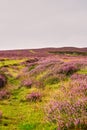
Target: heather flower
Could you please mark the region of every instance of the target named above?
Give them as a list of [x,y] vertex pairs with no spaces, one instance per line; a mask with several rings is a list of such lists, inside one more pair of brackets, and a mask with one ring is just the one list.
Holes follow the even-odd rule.
[[75,119],[74,124],[76,126],[80,124],[80,120],[79,119]]
[[47,120],[51,122],[57,123],[59,128],[64,129],[64,128],[77,127],[80,123],[80,126],[82,122],[82,124],[86,124],[85,123],[87,119],[87,113],[86,109],[87,105],[87,98],[81,100],[77,100],[79,101],[73,103],[65,100],[66,101],[57,101],[53,100],[55,101],[50,101],[50,102],[45,109],[46,111],[47,116]]
[[32,85],[32,81],[30,80],[25,80],[22,82],[22,86],[23,85],[30,88]]
[[10,92],[6,90],[1,90],[0,93],[0,100],[9,98],[10,96]]
[[59,73],[63,73],[64,74],[69,75],[75,72],[79,69],[75,64],[69,63],[68,64],[64,64],[60,67],[59,72]]
[[78,80],[76,81],[86,80],[87,82],[87,75],[85,74],[73,74],[71,77],[72,80]]
[[33,92],[29,94],[28,94],[26,98],[28,102],[29,101],[36,101],[34,102],[38,101],[41,101],[42,95],[40,92]]

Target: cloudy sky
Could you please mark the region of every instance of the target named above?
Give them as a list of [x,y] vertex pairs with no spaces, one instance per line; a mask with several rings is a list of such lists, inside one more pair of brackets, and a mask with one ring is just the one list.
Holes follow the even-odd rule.
[[51,47],[73,46],[78,47],[87,47],[87,0],[0,0],[0,49],[12,49],[31,48]]

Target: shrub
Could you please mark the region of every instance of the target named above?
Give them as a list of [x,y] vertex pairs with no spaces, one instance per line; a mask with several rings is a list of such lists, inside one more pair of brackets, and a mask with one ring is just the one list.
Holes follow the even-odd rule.
[[78,101],[73,104],[67,101],[60,102],[58,101],[51,101],[46,109],[47,113],[47,117],[48,121],[50,121],[58,124],[58,126],[61,130],[62,129],[68,128],[66,129],[72,128],[76,128],[78,127],[83,128],[83,126],[87,127],[86,121],[87,119],[86,113],[87,114],[86,112],[87,98],[81,101]]
[[47,78],[46,77],[45,82],[47,84],[51,84],[49,85],[54,84],[55,84],[59,82],[61,80],[56,76],[51,76]]
[[38,101],[41,101],[42,95],[40,92],[33,92],[29,94],[28,94],[26,98],[28,102],[29,101],[36,101],[34,102]]
[[68,64],[70,63],[66,64],[64,64],[61,68],[60,66],[59,72],[64,74],[68,75],[72,74],[78,70],[80,69],[74,64]]
[[59,130],[63,130],[67,129],[66,130],[74,128],[72,129],[79,129],[79,128],[83,130],[87,129],[87,76],[85,75],[81,75],[75,74],[71,76],[71,80],[72,79],[67,86],[61,86],[60,90],[62,93],[61,97],[63,98],[61,100],[60,97],[56,92],[56,95],[54,96],[54,100],[49,103],[46,108],[47,118],[48,121],[58,124]]
[[7,81],[6,77],[4,75],[0,74],[0,88],[4,87]]
[[73,74],[71,77],[72,80],[79,80],[77,81],[86,80],[87,82],[87,75],[85,74]]
[[0,93],[0,100],[9,98],[10,96],[10,92],[9,92],[6,90],[1,90]]
[[30,80],[25,80],[22,82],[22,86],[23,85],[30,88],[32,85],[32,81]]

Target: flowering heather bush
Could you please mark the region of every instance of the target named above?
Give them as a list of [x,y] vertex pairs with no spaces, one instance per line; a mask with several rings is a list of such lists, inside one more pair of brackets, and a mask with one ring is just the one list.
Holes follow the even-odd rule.
[[86,96],[87,94],[87,85],[78,85],[80,86],[71,88],[71,91],[68,93],[72,96],[82,96],[80,95]]
[[70,63],[66,64],[65,64],[60,67],[59,72],[64,74],[69,75],[77,71],[78,70],[79,70],[78,66],[74,65],[76,64],[70,64],[72,63],[68,64]]
[[87,75],[85,74],[73,74],[71,77],[72,80],[79,80],[79,81],[83,80],[87,80]]
[[2,67],[1,69],[0,67],[0,71],[4,73],[7,72],[8,72],[8,71],[7,67]]
[[[52,69],[56,67],[54,66],[57,65],[62,64],[62,63],[59,59],[51,57],[47,57],[49,58],[44,58],[38,62],[38,66],[36,66],[36,68],[30,71],[31,76],[33,73],[35,75],[47,70],[51,70],[53,74],[53,72]],[[57,69],[58,69],[58,68],[57,67]]]
[[77,128],[79,127],[83,129],[84,127],[87,128],[87,109],[86,111],[87,107],[87,98],[85,98],[85,99],[77,101],[78,102],[73,103],[73,104],[67,101],[60,102],[58,101],[51,101],[46,109],[47,115],[47,119],[50,121],[58,124],[58,127],[60,130],[73,128]]
[[25,80],[22,82],[22,86],[23,85],[27,87],[31,87],[32,85],[32,81],[30,80]]
[[10,92],[9,92],[6,90],[1,90],[0,93],[0,100],[9,98],[10,96]]
[[29,94],[28,94],[26,98],[28,102],[29,101],[33,101],[36,102],[37,101],[41,101],[42,95],[40,92],[33,92]]
[[1,74],[0,75],[0,88],[4,87],[7,81],[5,76]]
[[87,96],[87,79],[84,78],[84,79],[80,77],[80,79],[76,79],[71,82],[70,86],[69,90],[70,89],[68,93],[69,97],[70,95],[72,99],[74,97],[72,96],[77,97],[83,97]]
[[62,98],[60,101],[57,96],[59,95],[55,95],[55,99],[48,104],[45,110],[46,110],[47,116],[47,120],[51,122],[53,122],[57,124],[58,124],[58,126],[59,130],[72,129],[72,128],[77,129],[86,130],[87,128],[87,75],[85,75],[75,74],[71,76],[72,81],[68,84],[70,86],[61,86],[60,90],[63,94],[62,93]]

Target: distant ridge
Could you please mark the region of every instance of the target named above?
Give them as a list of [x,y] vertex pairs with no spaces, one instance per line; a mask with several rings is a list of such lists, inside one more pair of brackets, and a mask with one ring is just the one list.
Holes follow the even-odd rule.
[[45,48],[35,49],[25,49],[11,50],[4,50],[0,51],[0,57],[7,57],[5,58],[11,57],[9,58],[14,57],[30,57],[34,56],[38,57],[43,56],[43,57],[48,55],[52,55],[49,53],[59,53],[63,52],[61,53],[66,52],[80,52],[86,54],[87,52],[87,47],[85,48],[70,47],[62,47],[58,48],[50,47],[49,48]]

